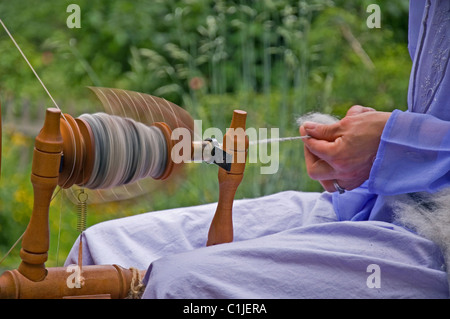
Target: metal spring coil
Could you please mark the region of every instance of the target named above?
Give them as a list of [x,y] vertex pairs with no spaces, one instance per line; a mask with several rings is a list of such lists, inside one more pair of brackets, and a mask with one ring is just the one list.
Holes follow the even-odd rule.
[[87,224],[87,201],[88,195],[83,191],[85,190],[81,190],[80,194],[78,195],[77,216],[77,231],[81,233],[82,232],[86,230]]

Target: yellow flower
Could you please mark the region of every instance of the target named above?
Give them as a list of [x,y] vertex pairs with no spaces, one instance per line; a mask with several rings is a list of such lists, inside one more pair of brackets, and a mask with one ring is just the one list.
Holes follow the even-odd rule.
[[16,146],[29,146],[30,140],[28,137],[23,134],[19,132],[14,132],[11,137],[11,142]]
[[14,194],[14,200],[17,202],[26,204],[29,209],[31,210],[33,207],[33,198],[32,194],[31,194],[24,189],[23,188],[19,188]]

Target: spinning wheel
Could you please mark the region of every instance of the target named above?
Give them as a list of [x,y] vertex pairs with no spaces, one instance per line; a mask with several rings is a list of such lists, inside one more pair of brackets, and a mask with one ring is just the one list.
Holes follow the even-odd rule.
[[[66,267],[45,268],[49,246],[49,226],[48,215],[50,202],[56,187],[69,188],[74,185],[93,189],[121,185],[150,176],[155,179],[162,180],[167,179],[172,173],[175,164],[171,156],[171,151],[175,143],[172,139],[172,129],[183,127],[192,132],[192,120],[187,112],[175,105],[159,98],[135,92],[114,89],[92,88],[105,105],[109,105],[111,114],[83,115],[76,119],[68,114],[61,114],[60,110],[55,108],[47,109],[45,123],[35,142],[31,180],[34,192],[34,205],[30,221],[22,240],[22,248],[20,254],[22,261],[18,269],[5,272],[0,278],[0,298],[65,298],[78,297],[95,298],[99,297],[118,298],[125,298],[136,273],[144,274],[144,270],[125,269],[117,265],[81,266],[84,283],[80,288],[74,289],[67,286],[67,278],[71,274]],[[236,129],[237,135],[232,129],[224,135],[223,150],[209,140],[198,143],[192,141],[192,147],[210,151],[208,158],[223,151],[233,160],[228,165],[219,167],[219,199],[208,237],[207,246],[233,241],[232,211],[233,199],[243,176],[248,145],[248,139],[245,133],[246,112],[235,110],[230,128]],[[116,134],[125,142],[120,146],[116,145]],[[118,105],[124,111],[121,116],[133,116],[125,118],[113,114],[118,114]],[[147,125],[132,119],[151,121],[158,120]],[[151,111],[146,113],[139,105],[145,105],[146,109]],[[116,152],[111,151],[116,146]]]

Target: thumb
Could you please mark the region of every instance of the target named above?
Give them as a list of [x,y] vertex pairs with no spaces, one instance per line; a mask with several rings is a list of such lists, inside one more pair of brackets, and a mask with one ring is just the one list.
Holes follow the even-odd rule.
[[316,139],[320,140],[333,141],[341,135],[338,135],[339,126],[339,122],[331,124],[321,124],[313,122],[306,122],[302,125],[306,133],[307,134]]
[[354,105],[347,111],[346,116],[351,116],[356,115],[367,112],[372,112],[377,110],[374,109],[369,107],[365,107],[360,105]]

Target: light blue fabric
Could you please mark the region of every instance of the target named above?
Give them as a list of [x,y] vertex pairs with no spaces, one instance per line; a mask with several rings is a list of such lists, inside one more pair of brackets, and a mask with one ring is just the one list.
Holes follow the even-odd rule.
[[[165,256],[193,250],[201,247],[205,247],[210,223],[214,214],[217,204],[211,204],[154,212],[103,222],[88,228],[83,234],[83,263],[90,264],[110,264],[115,263],[125,267],[137,267],[145,270],[151,262]],[[234,221],[235,241],[242,241],[262,237],[304,225],[335,221],[336,217],[332,209],[331,200],[331,194],[301,193],[290,191],[259,198],[235,201],[233,217]],[[67,259],[66,264],[77,264],[78,239]]]
[[[404,230],[382,222],[337,222],[299,227],[256,239],[243,241],[228,245],[220,245],[162,258],[152,263],[146,277],[151,287],[145,291],[144,297],[153,298],[287,298],[444,298],[448,296],[445,274],[441,271],[439,252],[430,242],[419,238]],[[380,266],[380,288],[371,286],[371,265]]]
[[[344,194],[283,192],[260,198],[235,201],[233,213],[235,232],[235,242],[205,248],[208,229],[217,204],[211,204],[149,213],[102,223],[89,228],[83,234],[83,263],[88,264],[118,264],[124,267],[136,267],[146,270],[144,298],[449,298],[449,289],[442,253],[436,244],[388,221],[393,218],[384,196],[401,192],[423,190],[436,191],[449,184],[449,161],[450,79],[447,67],[450,33],[449,16],[449,0],[427,2],[416,0],[411,1],[409,47],[414,63],[408,100],[409,112],[395,111],[384,130],[377,158],[368,181],[356,190]],[[78,239],[66,261],[66,265],[76,263],[78,258]],[[380,287],[371,286],[371,275],[379,275]],[[372,274],[370,265],[379,267],[380,273]]]
[[418,44],[419,34],[421,30],[424,10],[427,0],[414,0],[410,2],[409,18],[408,31],[408,49],[412,60],[414,60],[416,49]]
[[[142,298],[412,298],[448,298],[448,287],[442,254],[435,244],[400,227],[388,223],[375,221],[353,222],[338,222],[332,208],[331,193],[306,193],[287,191],[259,198],[235,201],[234,210],[235,239],[233,243],[205,247],[208,229],[217,204],[203,205],[148,213],[101,223],[88,228],[83,235],[83,264],[118,264],[124,267],[148,268],[144,281],[147,286]],[[380,267],[380,288],[372,288],[370,264]],[[67,258],[66,265],[78,263],[78,240]]]

